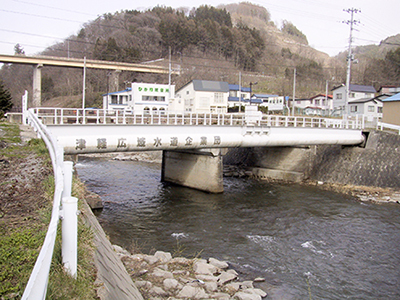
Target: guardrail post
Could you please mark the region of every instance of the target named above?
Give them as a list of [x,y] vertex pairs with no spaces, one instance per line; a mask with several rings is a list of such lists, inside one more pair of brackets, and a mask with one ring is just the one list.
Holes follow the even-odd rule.
[[62,195],[62,259],[65,269],[69,272],[71,276],[76,277],[77,269],[77,211],[78,213],[77,205],[78,199],[75,197],[71,197],[72,182],[73,164],[71,161],[66,161],[63,166],[64,172],[64,187]]
[[77,227],[78,199],[75,197],[63,197],[62,200],[62,250],[62,259],[64,267],[67,271],[72,277],[76,278],[77,268]]

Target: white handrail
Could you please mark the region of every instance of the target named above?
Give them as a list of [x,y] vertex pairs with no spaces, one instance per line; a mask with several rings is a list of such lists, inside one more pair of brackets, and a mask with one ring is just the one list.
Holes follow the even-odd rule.
[[228,113],[224,114],[210,113],[198,113],[178,111],[166,111],[162,114],[155,114],[151,112],[131,112],[112,110],[69,108],[48,108],[43,107],[34,109],[39,118],[43,120],[44,124],[92,124],[119,124],[142,125],[146,124],[155,125],[211,125],[220,126],[224,125],[237,126],[242,126],[248,124],[256,124],[261,126],[308,127],[343,128],[364,129],[364,118],[349,122],[349,120],[345,119],[318,118],[299,116],[264,115],[258,114],[255,116],[242,113]]
[[22,299],[45,299],[47,290],[49,272],[57,233],[57,229],[60,213],[61,200],[64,188],[64,158],[63,149],[57,145],[57,141],[40,121],[33,112],[33,110],[29,110],[27,114],[29,122],[38,133],[45,143],[48,149],[51,159],[53,168],[55,184],[55,190],[53,200],[53,205],[51,218],[46,236],[42,247],[22,297]]
[[394,130],[398,130],[400,136],[400,126],[398,125],[391,124],[387,123],[379,122],[377,124],[378,129],[379,127],[381,131],[382,130],[385,128],[393,129]]

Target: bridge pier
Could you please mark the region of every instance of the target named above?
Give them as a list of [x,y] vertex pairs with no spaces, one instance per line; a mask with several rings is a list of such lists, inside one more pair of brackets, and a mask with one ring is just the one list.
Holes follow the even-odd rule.
[[223,170],[221,149],[216,148],[214,149],[210,149],[174,151],[166,150],[163,151],[161,180],[164,182],[168,182],[212,193],[223,193]]
[[43,67],[43,65],[42,64],[38,64],[33,67],[33,90],[32,107],[40,107],[41,105],[41,70]]

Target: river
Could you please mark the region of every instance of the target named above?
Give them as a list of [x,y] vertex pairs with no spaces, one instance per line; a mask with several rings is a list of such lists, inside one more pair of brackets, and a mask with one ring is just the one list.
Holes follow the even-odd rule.
[[313,187],[294,184],[273,184],[252,179],[224,178],[224,193],[215,195],[160,182],[161,166],[155,163],[118,161],[101,158],[80,158],[76,168],[79,176],[86,184],[89,190],[100,194],[105,208],[96,216],[112,242],[128,249],[135,247],[147,254],[155,250],[167,251],[187,257],[200,256],[204,258],[213,257],[227,261],[240,272],[242,278],[249,279],[259,275],[267,279],[263,286],[269,294],[268,299],[400,299],[400,206],[396,204],[383,204],[363,203],[347,196]]

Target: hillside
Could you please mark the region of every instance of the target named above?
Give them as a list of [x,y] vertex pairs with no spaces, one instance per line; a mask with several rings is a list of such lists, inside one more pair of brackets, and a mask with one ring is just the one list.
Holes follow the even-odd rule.
[[[296,97],[306,97],[325,92],[325,82],[335,76],[335,82],[344,82],[346,75],[346,55],[333,58],[310,47],[306,36],[289,21],[284,21],[280,29],[272,22],[268,10],[263,7],[246,2],[246,3],[224,5],[217,8],[203,5],[191,10],[185,8],[177,9],[158,6],[145,11],[127,10],[114,13],[107,13],[90,22],[86,23],[78,33],[67,38],[62,43],[54,44],[40,54],[45,55],[83,58],[103,60],[133,62],[146,62],[168,66],[169,54],[171,52],[172,68],[181,70],[181,76],[173,76],[172,81],[178,88],[193,79],[222,80],[238,84],[239,72],[242,76],[242,84],[247,87],[252,81],[255,92],[291,96],[293,88],[293,71],[296,67]],[[73,105],[73,101],[61,99],[80,98],[82,91],[82,70],[45,67],[42,72],[43,105]],[[387,53],[380,57],[373,53],[373,47],[368,51],[372,57],[361,61],[353,70],[354,82],[361,84],[370,84],[370,82],[391,83],[399,80],[395,72],[382,78],[378,77],[384,74],[381,60],[385,61]],[[0,76],[12,94],[15,102],[19,105],[20,98],[25,89],[31,91],[32,73],[30,66],[5,65],[0,72]],[[114,89],[111,83],[111,72],[99,70],[88,70],[86,88],[87,106],[101,106],[101,95]],[[119,76],[119,89],[123,89],[134,81],[168,83],[168,76],[162,75],[122,72]],[[384,45],[376,47],[386,47],[393,39],[388,39]],[[374,72],[364,72],[372,68]]]

